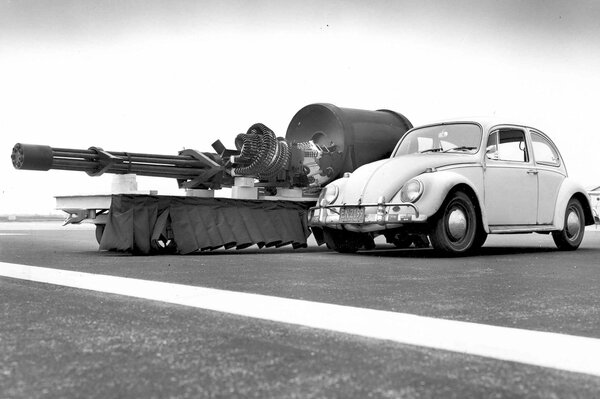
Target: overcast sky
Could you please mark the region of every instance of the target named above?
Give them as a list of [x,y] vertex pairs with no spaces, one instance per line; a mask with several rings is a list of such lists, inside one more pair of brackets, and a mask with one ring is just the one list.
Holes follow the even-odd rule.
[[[173,154],[185,147],[211,152],[210,143],[219,138],[230,148],[235,136],[256,122],[263,122],[283,137],[290,119],[303,105],[326,101],[342,107],[373,109],[387,108],[402,113],[416,125],[447,118],[474,115],[492,115],[533,125],[551,135],[561,151],[571,175],[589,188],[600,185],[598,114],[600,106],[600,1],[216,1],[59,1],[0,1],[0,151],[0,214],[53,211],[53,195],[104,192],[110,188],[110,177],[93,178],[78,172],[33,172],[13,170],[9,155],[16,141],[72,148],[102,147],[107,150]],[[140,189],[159,189],[159,193],[176,193],[176,182],[139,178]]]

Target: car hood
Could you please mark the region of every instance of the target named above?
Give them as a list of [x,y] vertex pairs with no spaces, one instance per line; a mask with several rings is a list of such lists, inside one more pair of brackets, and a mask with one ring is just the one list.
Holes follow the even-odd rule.
[[353,204],[364,203],[376,203],[380,196],[384,196],[386,201],[390,202],[406,181],[425,172],[429,168],[436,168],[453,165],[478,162],[474,155],[455,154],[438,154],[426,153],[424,154],[410,154],[378,161],[362,166],[354,171],[348,179],[341,193],[337,203]]

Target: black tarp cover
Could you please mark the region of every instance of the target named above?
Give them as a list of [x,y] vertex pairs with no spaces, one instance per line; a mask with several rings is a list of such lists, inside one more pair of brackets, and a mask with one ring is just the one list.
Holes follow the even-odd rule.
[[113,195],[108,219],[100,244],[100,250],[131,252],[135,254],[147,254],[158,252],[157,240],[168,231],[176,245],[175,251],[184,254],[200,251],[234,247],[241,249],[255,244],[261,247],[281,246],[290,244],[295,248],[306,247],[306,241],[310,233],[307,222],[307,210],[313,203],[286,201],[266,201],[212,198],[138,195]]

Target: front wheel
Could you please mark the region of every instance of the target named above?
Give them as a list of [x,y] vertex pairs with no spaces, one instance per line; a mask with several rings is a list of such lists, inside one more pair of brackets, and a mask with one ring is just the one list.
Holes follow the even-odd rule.
[[455,255],[465,254],[474,247],[479,246],[483,244],[482,236],[477,237],[478,229],[478,219],[476,211],[472,201],[468,195],[463,192],[458,191],[451,195],[443,204],[432,226],[430,234],[430,239],[432,244],[435,249],[448,254]]
[[585,219],[583,209],[580,202],[576,199],[572,198],[568,203],[565,214],[564,226],[561,231],[556,231],[552,233],[553,238],[556,245],[560,250],[574,250],[578,248],[582,242],[585,230]]

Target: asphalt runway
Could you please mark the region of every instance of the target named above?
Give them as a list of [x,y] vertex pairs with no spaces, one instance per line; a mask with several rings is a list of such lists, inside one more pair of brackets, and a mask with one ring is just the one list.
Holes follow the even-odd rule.
[[[0,277],[1,315],[0,338],[0,386],[4,397],[357,397],[457,397],[599,397],[600,380],[597,376],[428,348],[160,302],[10,278]],[[98,251],[93,230],[80,227],[61,228],[55,224],[0,223],[0,262],[123,277],[354,307],[412,314],[442,319],[600,339],[600,232],[588,230],[581,248],[574,252],[557,252],[550,237],[543,235],[491,236],[478,254],[461,258],[442,258],[429,249],[398,250],[384,244],[375,250],[346,256],[312,244],[307,249],[225,250],[182,256],[136,256]]]

